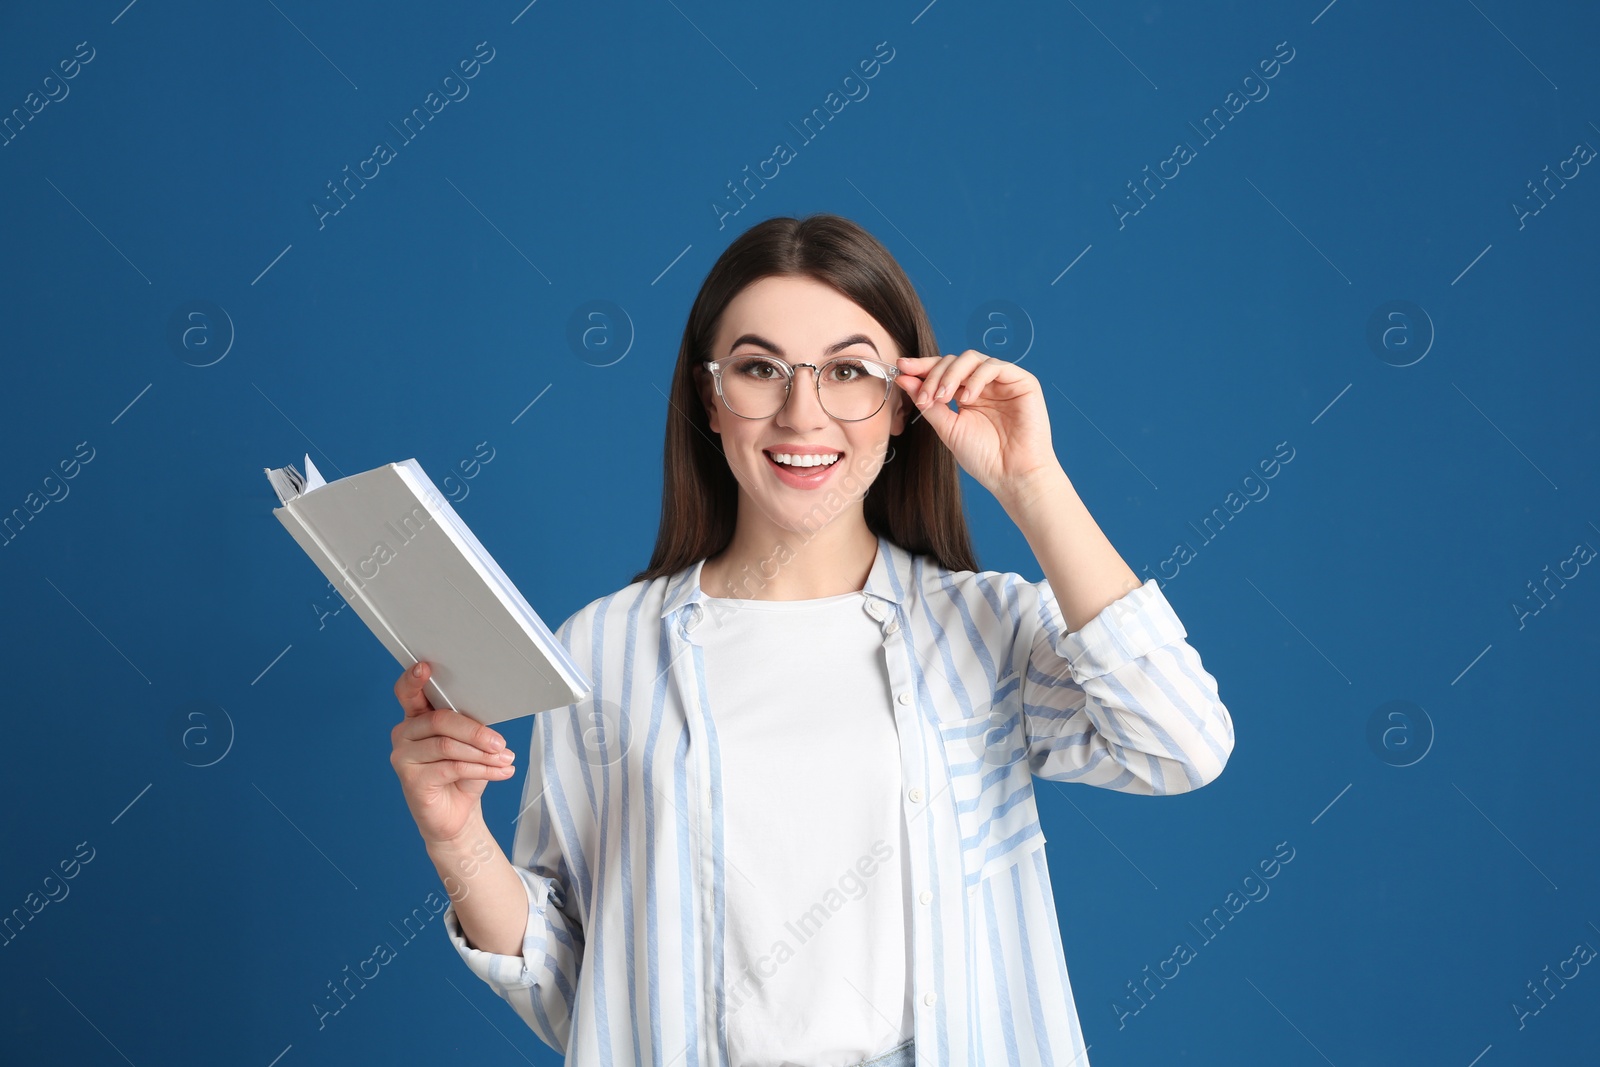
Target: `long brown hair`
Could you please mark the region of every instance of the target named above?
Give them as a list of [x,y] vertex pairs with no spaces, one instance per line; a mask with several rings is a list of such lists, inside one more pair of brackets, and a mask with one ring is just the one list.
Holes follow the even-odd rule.
[[[805,276],[830,286],[872,315],[907,357],[941,355],[929,318],[909,278],[889,252],[859,224],[834,214],[820,213],[803,218],[777,217],[758,223],[737,237],[712,266],[689,312],[672,381],[665,431],[662,507],[656,544],[650,562],[631,582],[669,576],[726,548],[735,532],[738,486],[704,409],[699,384],[723,309],[748,285],[767,276]],[[893,459],[882,467],[862,502],[868,530],[915,554],[926,554],[951,571],[978,571],[962,506],[958,464],[926,419],[908,418],[906,430],[892,439]]]

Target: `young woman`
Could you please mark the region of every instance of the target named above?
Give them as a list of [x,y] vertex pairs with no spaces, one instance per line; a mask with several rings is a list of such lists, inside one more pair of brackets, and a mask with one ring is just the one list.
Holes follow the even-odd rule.
[[[486,826],[479,801],[487,782],[511,777],[514,759],[501,734],[425,700],[426,663],[400,677],[392,760],[429,853],[451,894],[444,927],[463,958],[567,1063],[718,1067],[1088,1064],[1065,962],[1031,777],[1153,795],[1189,791],[1217,777],[1233,748],[1232,719],[1155,580],[1140,583],[1089,515],[1053,451],[1043,390],[1028,370],[974,351],[942,356],[914,287],[887,251],[859,226],[833,215],[767,219],[737,238],[712,268],[688,316],[667,409],[662,517],[652,561],[629,585],[578,610],[556,632],[595,686],[581,703],[535,715],[511,860]],[[1045,579],[978,569],[963,518],[957,464],[998,500],[1033,549]]]

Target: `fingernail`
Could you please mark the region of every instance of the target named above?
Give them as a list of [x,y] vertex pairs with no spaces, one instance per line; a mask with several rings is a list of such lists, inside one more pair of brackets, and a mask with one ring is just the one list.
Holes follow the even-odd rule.
[[412,669],[412,675],[419,677],[423,674],[423,664],[419,661]]

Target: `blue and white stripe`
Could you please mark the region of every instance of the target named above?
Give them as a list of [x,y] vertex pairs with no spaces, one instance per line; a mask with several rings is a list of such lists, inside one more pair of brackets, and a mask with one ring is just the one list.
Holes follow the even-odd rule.
[[[879,622],[899,738],[910,883],[914,1039],[920,1060],[961,1067],[998,1064],[1087,1067],[1088,1059],[1067,972],[1032,783],[1033,776],[1147,795],[1189,792],[1220,775],[1233,746],[1232,721],[1177,616],[1152,578],[1070,635],[1049,585],[1006,572],[951,572],[880,537],[877,557],[862,592],[864,609]],[[716,601],[702,592],[699,563],[672,576],[634,584],[584,606],[555,632],[595,685],[582,702],[536,715],[525,759],[526,781],[511,857],[528,889],[529,923],[520,958],[470,948],[450,908],[444,926],[469,968],[499,993],[539,1037],[576,1065],[730,1067],[726,1043],[724,815],[714,711],[708,705],[697,626],[716,624]]]

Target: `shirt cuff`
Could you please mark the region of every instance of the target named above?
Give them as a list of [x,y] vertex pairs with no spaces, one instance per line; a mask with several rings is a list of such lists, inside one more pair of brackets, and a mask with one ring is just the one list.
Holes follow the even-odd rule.
[[1081,683],[1108,673],[1161,647],[1187,638],[1186,630],[1162,592],[1156,580],[1152,578],[1111,603],[1079,630],[1064,634],[1065,622],[1054,594],[1046,582],[1043,587],[1046,592],[1043,608],[1057,636],[1052,644],[1056,653],[1068,662],[1074,680]]
[[443,914],[443,925],[448,937],[471,971],[490,985],[503,989],[528,988],[537,983],[541,972],[530,966],[530,961],[536,961],[542,969],[545,961],[548,930],[545,913],[549,882],[525,868],[512,865],[526,889],[529,910],[527,926],[522,945],[522,955],[515,956],[481,950],[473,947],[467,942],[452,902]]

